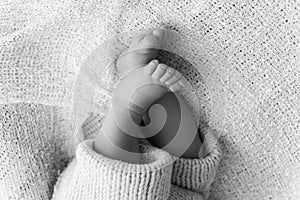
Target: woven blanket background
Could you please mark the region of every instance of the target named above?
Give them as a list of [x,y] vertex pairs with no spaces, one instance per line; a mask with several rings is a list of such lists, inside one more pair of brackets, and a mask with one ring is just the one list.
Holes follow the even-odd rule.
[[[221,132],[220,141],[224,156],[211,191],[211,199],[229,200],[236,199],[289,199],[300,200],[300,1],[226,1],[222,0],[178,1],[113,1],[85,0],[17,1],[0,1],[0,69],[1,139],[5,138],[11,126],[25,126],[30,122],[36,125],[28,127],[37,134],[24,139],[24,143],[37,149],[31,156],[44,155],[36,171],[42,168],[49,171],[36,175],[28,184],[42,185],[50,194],[58,174],[74,154],[72,141],[75,127],[72,114],[73,93],[80,70],[89,55],[101,46],[103,53],[107,47],[112,51],[99,67],[98,75],[104,85],[111,88],[118,76],[113,68],[103,68],[104,64],[116,58],[127,46],[133,34],[142,29],[156,27],[161,21],[170,25],[174,34],[166,48],[189,62],[179,61],[178,67],[196,90],[196,99],[188,100],[202,120]],[[25,163],[21,164],[4,156],[16,150],[4,148],[8,144],[3,142],[0,146],[1,153],[0,196],[9,191],[8,186],[13,178],[15,166],[34,166]],[[93,101],[109,102],[109,95],[100,89]],[[25,119],[28,112],[37,112],[39,117],[35,119]],[[12,123],[16,116],[25,116],[16,123]],[[98,117],[90,116],[87,125]],[[112,46],[106,45],[106,41],[112,41]],[[13,187],[14,192],[22,189]],[[25,171],[33,170],[26,167]],[[89,133],[94,134],[90,128]],[[167,59],[172,59],[171,54]]]

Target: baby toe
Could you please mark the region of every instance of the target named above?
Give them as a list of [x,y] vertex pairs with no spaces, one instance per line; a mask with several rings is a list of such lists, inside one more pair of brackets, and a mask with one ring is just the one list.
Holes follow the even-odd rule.
[[184,87],[182,85],[177,82],[175,83],[170,86],[169,85],[169,89],[173,92],[179,91]]
[[147,35],[142,39],[141,44],[143,47],[154,47],[158,45],[159,43],[159,39],[156,37],[152,35]]
[[169,89],[173,92],[178,91],[183,89],[187,89],[189,90],[190,88],[187,80],[182,76],[180,79],[174,82],[170,85],[169,84]]
[[133,37],[131,41],[130,46],[131,47],[139,46],[139,45],[145,37],[147,35],[152,34],[152,30],[144,30],[142,31],[138,34]]
[[152,76],[153,79],[160,79],[164,74],[167,68],[168,67],[164,64],[159,64],[153,73]]
[[150,76],[155,72],[158,65],[158,61],[157,60],[153,60],[150,62],[144,67],[144,72],[146,75],[150,75]]
[[164,75],[160,78],[160,82],[164,82],[171,78],[175,72],[175,70],[173,68],[169,67],[168,67]]
[[188,81],[184,78],[186,77],[181,76],[183,77],[178,81],[178,85],[179,83],[182,87],[187,88],[189,85]]
[[171,85],[178,81],[180,79],[181,79],[182,76],[181,73],[177,72],[179,71],[174,71],[176,72],[172,75],[173,76],[169,78],[165,83],[165,84],[170,86]]
[[164,29],[158,28],[159,29],[154,29],[153,31],[153,35],[158,38],[159,41],[161,42],[162,41],[164,37],[165,31]]

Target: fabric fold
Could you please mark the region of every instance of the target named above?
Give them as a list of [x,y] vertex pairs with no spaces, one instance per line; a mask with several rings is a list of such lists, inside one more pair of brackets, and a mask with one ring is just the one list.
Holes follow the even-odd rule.
[[173,159],[171,155],[164,151],[154,147],[145,145],[141,145],[141,150],[144,164],[133,164],[109,158],[97,153],[93,149],[94,140],[86,140],[79,144],[76,153],[76,159],[63,173],[55,188],[55,193],[52,199],[76,199],[80,200],[89,199],[114,200],[125,199],[136,200],[149,199],[166,200],[169,196],[171,182],[172,164]]
[[214,179],[221,157],[221,150],[218,144],[217,139],[212,130],[208,128],[204,128],[202,131],[204,138],[202,149],[204,153],[205,151],[205,156],[201,158],[189,159],[191,158],[178,158],[174,156],[174,161],[171,180],[171,183],[185,189],[197,192],[203,194],[204,199],[208,198],[209,192],[209,188]]

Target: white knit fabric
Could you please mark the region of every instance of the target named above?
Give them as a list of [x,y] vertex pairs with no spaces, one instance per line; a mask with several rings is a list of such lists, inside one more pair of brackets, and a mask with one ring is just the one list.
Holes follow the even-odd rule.
[[88,200],[92,199],[113,200],[141,200],[145,199],[164,200],[199,199],[208,199],[209,187],[214,179],[221,156],[220,149],[216,144],[214,135],[207,129],[203,129],[203,136],[207,139],[205,145],[210,154],[200,159],[186,159],[173,157],[168,152],[143,144],[140,152],[147,153],[143,157],[143,164],[131,164],[108,158],[96,153],[93,149],[93,140],[86,140],[77,145],[76,158],[71,161],[74,153],[74,141],[72,133],[74,130],[65,114],[67,110],[57,107],[51,107],[39,104],[22,103],[1,106],[0,110],[2,114],[0,122],[1,126],[0,155],[1,166],[0,177],[0,194],[1,200],[20,199],[29,199],[40,200],[44,199],[63,200]]
[[[88,56],[112,38],[113,42],[111,59],[115,58],[128,44],[133,34],[142,29],[156,27],[162,20],[173,28],[174,35],[169,42],[167,49],[176,54],[181,56],[186,60],[174,59],[174,55],[162,56],[162,61],[172,64],[182,72],[196,90],[197,101],[188,101],[193,105],[199,107],[196,111],[201,121],[205,121],[212,127],[222,133],[220,139],[223,155],[216,178],[212,186],[210,194],[210,199],[287,199],[296,200],[300,199],[300,67],[300,11],[299,1],[227,1],[223,0],[183,1],[108,1],[88,0],[16,1],[0,1],[0,86],[1,120],[0,125],[1,147],[1,170],[0,195],[5,197],[15,193],[14,200],[32,196],[46,199],[50,197],[59,172],[63,170],[74,154],[73,138],[75,125],[72,120],[73,114],[73,95],[78,75]],[[114,74],[104,81],[109,86],[118,75]],[[12,182],[4,182],[16,178],[20,184],[16,188]],[[102,99],[105,93],[99,92],[94,99]],[[93,135],[93,129],[86,125],[89,134],[86,138]],[[19,154],[25,154],[26,160],[19,160]],[[91,117],[87,123],[98,119]],[[17,172],[21,165],[24,171]],[[100,73],[106,73],[112,69],[108,69]],[[43,154],[43,160],[38,156]],[[23,177],[18,174],[28,174]]]

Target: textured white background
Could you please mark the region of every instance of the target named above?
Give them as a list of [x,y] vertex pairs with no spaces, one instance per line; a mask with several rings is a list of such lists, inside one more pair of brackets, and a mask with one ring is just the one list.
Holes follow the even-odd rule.
[[[215,1],[111,1],[81,0],[77,1],[66,0],[52,1],[0,1],[0,78],[1,128],[9,132],[11,126],[25,125],[28,118],[20,119],[21,123],[11,123],[13,117],[17,112],[19,106],[24,108],[24,117],[27,112],[37,112],[46,117],[36,119],[38,134],[45,134],[44,143],[51,143],[51,138],[59,137],[62,141],[72,141],[74,126],[72,122],[71,109],[74,86],[80,68],[87,57],[98,47],[113,37],[119,38],[112,47],[111,59],[115,58],[128,44],[133,33],[141,29],[155,27],[162,21],[172,26],[178,37],[172,38],[168,45],[168,49],[191,62],[194,69],[182,68],[186,77],[199,92],[198,97],[199,113],[208,124],[222,133],[220,140],[224,156],[211,191],[211,199],[229,200],[238,199],[291,199],[296,200],[300,199],[300,43],[300,1]],[[70,160],[72,145],[67,142],[56,143],[54,149],[37,152],[46,154],[43,163],[47,163],[47,158],[60,164],[49,166],[49,172],[32,180],[38,182],[50,176],[48,185],[53,184],[58,171],[63,169],[62,160]],[[4,165],[0,175],[0,194],[7,191],[1,178],[6,173],[13,177],[13,173]],[[109,76],[105,76],[107,86],[112,85],[116,75],[112,69]],[[0,163],[8,162],[2,155]],[[1,143],[0,149],[5,150],[5,143]],[[34,139],[22,138],[28,143]],[[24,101],[30,103],[38,103],[38,105],[25,104]],[[60,149],[60,154],[54,153]]]

